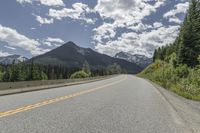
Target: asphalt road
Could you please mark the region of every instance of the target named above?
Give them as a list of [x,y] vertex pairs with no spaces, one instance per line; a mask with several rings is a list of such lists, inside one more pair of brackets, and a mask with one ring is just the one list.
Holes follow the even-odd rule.
[[[197,102],[193,102],[181,100],[179,97],[166,91],[160,90],[146,80],[130,75],[121,75],[116,77],[100,81],[78,85],[71,86],[52,89],[5,96],[0,96],[0,133],[185,133],[200,132],[200,113],[199,108],[194,108],[200,104]],[[195,117],[192,119],[185,119],[184,114],[181,110],[189,115],[190,118]],[[172,104],[170,99],[173,99]]]

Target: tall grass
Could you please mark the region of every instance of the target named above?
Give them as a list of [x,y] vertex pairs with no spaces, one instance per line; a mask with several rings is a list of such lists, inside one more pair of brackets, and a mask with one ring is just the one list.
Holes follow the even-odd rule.
[[198,66],[194,68],[190,68],[186,66],[188,65],[181,65],[174,67],[173,63],[158,60],[157,61],[149,66],[143,71],[138,75],[141,77],[146,78],[162,86],[167,89],[176,93],[188,99],[190,99],[200,101],[200,67]]

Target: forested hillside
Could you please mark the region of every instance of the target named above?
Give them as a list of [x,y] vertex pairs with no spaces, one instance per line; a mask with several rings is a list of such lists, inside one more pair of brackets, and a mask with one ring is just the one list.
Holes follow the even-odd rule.
[[116,63],[116,64],[120,65],[121,68],[125,70],[129,73],[137,73],[141,71],[141,69],[137,64],[129,62],[125,60],[119,59],[114,58],[104,54],[101,54],[89,48],[84,48],[80,47],[74,43],[72,42],[68,42],[59,47],[56,48],[48,52],[38,56],[34,57],[33,59],[36,64],[45,65],[61,65],[70,68],[81,68],[84,62],[87,61],[89,64],[92,70],[99,70],[104,69],[107,67]]
[[91,69],[89,64],[87,62],[84,62],[82,68],[77,68],[79,67],[73,68],[69,68],[65,66],[59,65],[43,65],[34,63],[34,61],[33,60],[30,64],[24,63],[8,65],[0,65],[0,82],[10,82],[23,81],[42,80],[52,80],[59,79],[78,78],[82,78],[98,76],[102,76],[115,74],[126,73],[124,70],[122,70],[120,66],[116,64],[110,65],[105,68],[101,69]]
[[192,0],[190,3],[189,9],[184,21],[180,29],[180,32],[174,43],[166,46],[158,48],[155,52],[153,58],[154,63],[144,70],[140,75],[147,78],[160,84],[166,88],[171,90],[187,98],[198,100],[200,100],[200,0]]
[[[32,58],[32,59],[16,64],[14,60],[12,64],[9,63],[0,65],[0,82],[30,81],[33,80],[46,80],[59,79],[78,78],[82,78],[108,75],[124,73],[137,73],[141,71],[140,67],[134,63],[129,62],[125,60],[115,58],[96,52],[89,48],[82,48],[78,46],[72,42],[69,42],[48,52],[38,56]],[[84,68],[87,66],[87,69]]]

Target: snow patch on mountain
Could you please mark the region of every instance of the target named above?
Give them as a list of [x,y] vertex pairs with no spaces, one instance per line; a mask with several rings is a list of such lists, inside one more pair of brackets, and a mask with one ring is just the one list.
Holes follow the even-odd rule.
[[14,64],[12,63],[17,64],[23,62],[24,62],[29,59],[25,57],[20,55],[9,55],[11,56],[1,57],[0,58],[0,63],[1,65],[5,65]]
[[136,64],[142,68],[144,68],[148,66],[148,65],[152,63],[152,58],[147,57],[144,55],[135,54],[133,55],[129,53],[123,52],[119,52],[121,53],[117,53],[115,56],[115,58],[123,59]]

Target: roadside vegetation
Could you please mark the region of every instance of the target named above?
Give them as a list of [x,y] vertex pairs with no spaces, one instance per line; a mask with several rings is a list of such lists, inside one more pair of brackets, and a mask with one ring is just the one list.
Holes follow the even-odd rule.
[[76,73],[72,74],[70,78],[73,79],[87,78],[89,77],[89,74],[88,74],[82,70],[83,71],[74,72]]
[[44,80],[51,80],[62,79],[66,79],[73,78],[71,79],[79,78],[83,78],[92,77],[109,75],[116,74],[125,73],[125,71],[123,71],[119,65],[115,64],[109,66],[105,68],[101,68],[95,69],[90,68],[90,66],[87,61],[84,62],[82,68],[70,68],[60,65],[55,66],[49,65],[43,65],[35,64],[33,60],[31,63],[24,63],[1,66],[0,64],[0,82],[10,82],[25,81]]
[[154,63],[147,67],[144,71],[139,74],[140,76],[151,80],[176,93],[189,99],[200,100],[200,0],[192,0],[187,14],[183,23],[181,27],[179,35],[173,44],[170,44],[164,47],[161,47],[156,50],[153,57]]
[[89,65],[87,61],[85,61],[83,65],[83,66],[82,70],[76,72],[69,77],[72,79],[86,78],[87,78],[91,76],[91,70]]
[[139,76],[146,78],[162,86],[167,89],[172,91],[186,98],[196,100],[200,100],[200,67],[198,66],[194,68],[189,67],[186,65],[180,65],[176,67],[175,68],[171,62],[156,60],[154,63],[147,67],[144,71],[139,74]]
[[[85,61],[83,65],[83,66],[82,70],[78,71],[73,74],[72,74],[70,78],[73,79],[83,78],[87,78],[92,76],[92,73],[89,65],[87,61]],[[120,65],[114,64],[109,66],[103,71],[103,75],[101,76],[107,75],[111,75],[116,74],[125,73],[125,71],[122,71],[121,67],[119,66]]]

